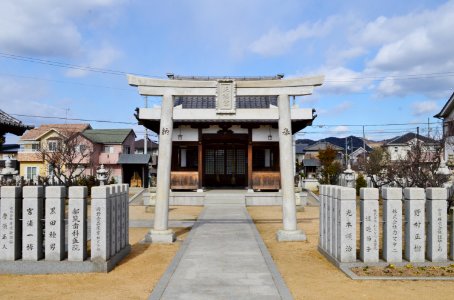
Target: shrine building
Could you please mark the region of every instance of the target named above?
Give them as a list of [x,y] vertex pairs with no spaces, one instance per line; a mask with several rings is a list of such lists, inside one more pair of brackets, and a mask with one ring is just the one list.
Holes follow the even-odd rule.
[[284,213],[284,230],[296,230],[296,222],[294,184],[294,134],[311,124],[316,116],[312,108],[299,108],[293,102],[295,96],[311,95],[314,87],[322,85],[324,77],[320,76],[285,79],[280,75],[269,77],[186,77],[169,74],[167,79],[150,78],[128,75],[128,83],[132,86],[136,86],[141,96],[162,96],[161,107],[139,108],[136,116],[140,124],[157,133],[159,138],[159,149],[157,179],[155,228],[151,233],[160,234],[167,230],[167,215],[160,220],[159,213],[168,214],[168,210],[170,191],[198,191],[218,189],[237,189],[257,192],[281,190]]

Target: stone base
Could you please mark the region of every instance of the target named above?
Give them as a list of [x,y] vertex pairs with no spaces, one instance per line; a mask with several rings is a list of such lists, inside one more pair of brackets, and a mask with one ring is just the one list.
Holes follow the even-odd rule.
[[143,243],[173,243],[176,239],[175,233],[171,230],[155,230],[151,229],[147,234],[142,242]]
[[197,189],[197,192],[200,193],[204,192],[204,191],[203,187],[202,189]]
[[305,233],[301,230],[285,230],[281,229],[276,233],[276,237],[277,241],[281,242],[292,241],[304,241],[307,239]]
[[248,189],[247,192],[250,193],[254,193],[254,190],[252,189]]

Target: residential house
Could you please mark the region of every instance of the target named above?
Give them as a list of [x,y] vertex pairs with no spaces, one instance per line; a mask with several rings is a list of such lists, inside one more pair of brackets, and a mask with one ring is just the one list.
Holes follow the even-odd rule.
[[120,163],[120,156],[124,154],[130,155],[135,153],[135,139],[136,135],[132,129],[91,129],[83,132],[82,135],[92,143],[93,151],[93,165],[96,166],[104,165],[105,168],[110,171],[110,176],[118,183],[129,183],[131,175],[126,174],[128,178],[124,178],[123,166]]
[[[151,140],[149,139],[148,138],[147,145],[147,153],[152,155],[151,156],[151,160],[149,166],[149,173],[154,176],[157,174],[157,170],[158,152],[159,145]],[[135,154],[144,154],[144,139],[140,139],[135,141]]]
[[337,156],[338,160],[343,158],[343,154],[344,148],[340,147],[329,142],[323,141],[319,141],[317,142],[304,148],[305,153],[304,158],[307,159],[314,158],[318,159],[318,157],[319,151],[328,149],[329,148],[333,149],[337,152]]
[[411,149],[411,147],[417,143],[424,143],[424,151],[431,153],[435,153],[437,144],[435,140],[415,133],[408,133],[397,137],[384,144],[385,150],[386,148],[390,156],[390,160],[393,161],[402,160],[406,158],[408,153]]
[[20,147],[17,158],[20,163],[20,175],[26,179],[31,180],[38,176],[47,177],[53,175],[53,168],[44,161],[41,149],[47,149],[50,151],[56,149],[62,137],[83,132],[84,131],[92,127],[88,124],[44,124],[37,128],[32,129],[24,133],[21,137],[19,143]]
[[444,151],[444,159],[449,166],[454,166],[454,93],[453,93],[443,107],[439,113],[434,116],[436,118],[443,119],[443,136],[445,140]]

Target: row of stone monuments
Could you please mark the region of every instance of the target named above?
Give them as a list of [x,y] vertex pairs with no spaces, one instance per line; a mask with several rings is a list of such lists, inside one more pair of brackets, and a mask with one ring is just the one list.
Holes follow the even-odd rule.
[[[449,264],[454,260],[454,222],[452,222],[449,231],[452,240],[448,241],[447,198],[448,194],[446,188],[404,188],[382,188],[383,208],[383,215],[381,219],[379,208],[379,190],[375,188],[360,188],[360,216],[359,220],[360,232],[360,260],[364,263],[379,263],[380,244],[382,247],[382,260],[387,263],[403,263],[403,257],[407,262],[424,263],[448,263],[448,242],[450,245]],[[356,236],[357,232],[357,205],[355,189],[337,186],[322,185],[320,189],[320,207],[319,250],[337,264],[357,262]],[[380,222],[383,227],[383,237],[380,241],[379,230]],[[405,248],[403,248],[403,235],[405,239]],[[404,225],[402,221],[403,214],[405,219]],[[403,210],[402,201],[404,205],[404,215]]]

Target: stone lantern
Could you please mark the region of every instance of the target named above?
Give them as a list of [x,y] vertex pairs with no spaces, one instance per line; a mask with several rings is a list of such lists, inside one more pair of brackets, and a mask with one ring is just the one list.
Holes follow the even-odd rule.
[[105,185],[106,182],[108,177],[108,171],[105,169],[103,164],[102,163],[99,169],[98,169],[96,173],[97,173],[97,178],[100,182],[100,185]]
[[18,171],[13,168],[12,167],[12,163],[10,159],[8,158],[5,162],[5,167],[2,169],[0,173],[1,179],[8,183],[11,182],[14,176],[18,175]]
[[354,179],[354,172],[351,168],[351,165],[349,160],[347,167],[347,169],[342,173],[344,173],[345,183],[346,187],[354,187],[354,183],[353,185]]

